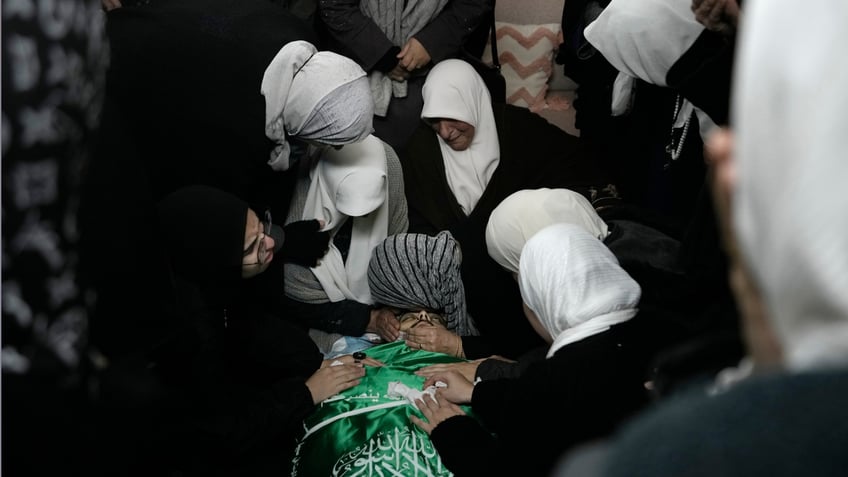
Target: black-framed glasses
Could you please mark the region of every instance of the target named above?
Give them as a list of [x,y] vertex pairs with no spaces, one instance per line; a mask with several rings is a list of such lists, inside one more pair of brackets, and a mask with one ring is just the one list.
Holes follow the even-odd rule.
[[245,263],[242,265],[244,266],[264,265],[266,262],[270,254],[266,244],[266,238],[270,233],[272,225],[272,217],[269,209],[265,209],[263,216],[264,217],[263,224],[263,229],[256,238],[258,248],[257,253],[257,262]]

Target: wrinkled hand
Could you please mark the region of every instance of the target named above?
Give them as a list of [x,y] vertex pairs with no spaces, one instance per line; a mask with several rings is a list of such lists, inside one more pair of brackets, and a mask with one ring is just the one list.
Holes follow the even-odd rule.
[[443,398],[437,393],[434,400],[428,395],[424,395],[422,398],[415,401],[416,406],[421,412],[426,420],[423,420],[413,415],[410,416],[410,421],[430,435],[433,429],[446,419],[458,415],[467,415],[459,406],[450,402]]
[[423,67],[430,63],[431,59],[430,55],[420,42],[413,37],[409,39],[405,45],[401,49],[401,50],[396,57],[400,60],[398,65],[410,72]]
[[449,401],[456,404],[463,404],[471,402],[474,387],[473,383],[457,371],[453,370],[434,374],[426,378],[421,389],[425,389],[430,386],[435,386],[438,381],[444,382],[447,386],[438,388],[436,394],[442,396]]
[[450,331],[440,325],[422,325],[409,329],[406,333],[406,343],[410,348],[442,353],[459,357],[463,357],[461,337]]
[[283,227],[285,235],[283,246],[280,251],[284,261],[310,267],[316,266],[321,258],[328,252],[330,236],[328,231],[319,231],[323,226],[323,221],[318,219],[293,222]]
[[365,374],[365,370],[363,364],[343,364],[343,365],[320,367],[311,377],[307,379],[306,384],[312,396],[313,402],[315,405],[340,392],[353,387],[359,384],[361,379]]
[[691,8],[695,15],[696,20],[710,30],[718,32],[727,35],[735,33],[737,26],[740,13],[740,9],[737,0],[692,0]]
[[480,363],[485,359],[479,359],[473,361],[453,363],[443,363],[426,366],[415,371],[415,374],[419,376],[428,377],[450,371],[455,371],[462,375],[466,379],[473,382],[475,379],[476,371]]
[[371,310],[369,325],[365,330],[376,333],[386,342],[392,342],[397,340],[400,336],[400,323],[394,311],[390,308],[379,308]]

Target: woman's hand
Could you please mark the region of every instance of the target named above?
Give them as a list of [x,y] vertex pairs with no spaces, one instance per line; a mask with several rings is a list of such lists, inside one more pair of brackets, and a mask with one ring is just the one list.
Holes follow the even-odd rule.
[[436,383],[440,381],[447,386],[442,387],[437,387],[437,393],[453,403],[458,404],[470,403],[472,398],[474,384],[457,371],[452,370],[439,373],[435,373],[425,379],[422,389],[425,389],[430,386],[436,386]]
[[399,62],[391,71],[386,74],[394,81],[400,82],[405,81],[409,78],[411,72],[407,71]]
[[358,385],[365,374],[365,370],[363,364],[347,364],[332,366],[322,367],[306,380],[306,385],[311,393],[314,405],[317,404],[334,395],[340,392]]
[[392,342],[397,340],[400,336],[400,323],[397,317],[394,309],[386,307],[387,308],[378,308],[371,310],[369,325],[365,330],[376,333],[386,342]]
[[431,398],[429,395],[425,395],[420,399],[416,400],[415,404],[422,413],[426,421],[412,415],[410,417],[411,422],[423,430],[429,435],[435,427],[448,418],[458,415],[466,415],[466,413],[458,406],[441,397],[437,391],[435,398]]
[[464,357],[461,337],[450,331],[440,325],[421,325],[409,329],[406,333],[406,343],[410,348],[442,353],[458,357]]
[[399,60],[399,65],[401,66],[410,72],[424,67],[431,62],[431,57],[429,53],[419,41],[413,37],[409,39],[405,45],[401,49],[397,56]]
[[430,365],[419,369],[415,372],[416,375],[425,377],[430,377],[434,375],[451,371],[455,371],[462,375],[466,379],[473,382],[475,379],[476,371],[480,363],[485,359],[479,359],[473,361],[453,363],[446,363]]

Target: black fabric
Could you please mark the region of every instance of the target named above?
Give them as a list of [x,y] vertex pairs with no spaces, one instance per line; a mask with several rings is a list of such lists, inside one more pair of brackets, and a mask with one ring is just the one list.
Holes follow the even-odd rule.
[[280,5],[264,0],[179,0],[152,3],[143,7],[114,9],[107,13],[107,29],[112,47],[110,77],[119,106],[125,111],[156,200],[183,185],[200,183],[210,185],[236,194],[252,204],[265,204],[275,211],[287,211],[294,174],[274,173],[267,164],[273,144],[264,134],[265,103],[260,88],[265,69],[281,47],[293,40],[305,40],[316,43],[318,38],[312,28]]
[[668,86],[678,91],[689,101],[704,112],[718,125],[725,125],[729,123],[732,71],[735,49],[735,41],[715,32],[705,29],[696,40],[670,68],[665,79]]
[[545,345],[533,349],[524,354],[514,362],[493,358],[486,359],[479,364],[475,373],[475,379],[479,378],[483,380],[507,378],[517,378],[533,363],[545,359],[549,346]]
[[357,337],[364,334],[370,321],[370,314],[373,309],[371,305],[360,303],[354,300],[342,300],[338,302],[331,302],[316,304],[302,302],[286,297],[286,305],[291,315],[297,317],[298,321],[308,327],[324,331],[328,333],[337,333],[347,336]]
[[485,63],[480,59],[480,55],[468,49],[463,49],[460,58],[473,66],[475,70],[483,80],[490,94],[493,103],[506,103],[506,81],[501,71],[501,68],[497,45],[496,25],[493,12],[489,17],[489,46],[491,50],[491,65]]
[[197,185],[182,188],[166,196],[158,204],[158,222],[163,239],[163,246],[175,271],[191,279],[206,282],[214,281],[235,282],[241,278],[241,274],[248,210],[248,204],[234,195],[208,186]]
[[472,56],[468,53],[459,58],[470,64],[480,76],[489,91],[492,102],[502,104],[506,102],[506,81],[501,71],[500,66],[490,65],[485,63],[481,60]]
[[285,241],[282,250],[282,256],[284,261],[311,267],[317,265],[318,260],[326,254],[329,248],[330,235],[328,231],[320,231],[320,222],[316,219],[289,223],[283,227]]
[[406,150],[400,154],[410,215],[410,232],[434,235],[442,230],[449,230],[460,244],[463,256],[461,272],[466,293],[467,307],[482,337],[463,337],[463,348],[468,358],[479,358],[498,353],[512,359],[543,343],[524,317],[519,289],[514,279],[488,255],[485,240],[485,228],[492,210],[507,196],[521,189],[548,187],[565,187],[588,195],[589,186],[609,183],[596,163],[584,150],[581,141],[524,108],[496,103],[493,107],[501,151],[500,162],[483,195],[469,217],[463,213],[448,185],[437,136],[428,126],[421,124]]

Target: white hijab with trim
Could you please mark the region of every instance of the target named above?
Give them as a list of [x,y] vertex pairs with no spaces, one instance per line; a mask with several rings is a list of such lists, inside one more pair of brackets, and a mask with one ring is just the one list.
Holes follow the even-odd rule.
[[485,236],[488,253],[497,263],[510,272],[518,274],[521,251],[528,239],[540,230],[555,223],[569,223],[581,226],[593,236],[602,241],[609,233],[607,225],[584,196],[571,190],[561,188],[555,189],[541,188],[517,191],[506,198],[492,211],[486,229]]
[[317,266],[311,269],[332,303],[348,299],[371,305],[372,300],[367,278],[368,265],[374,248],[388,236],[388,210],[389,206],[386,151],[384,143],[374,136],[368,136],[364,141],[344,146],[341,150],[327,149],[310,172],[311,181],[301,219],[322,219],[326,222],[323,230],[330,230],[333,237],[347,220],[353,220],[350,245],[346,262],[342,258],[342,254],[331,240],[329,251]]
[[311,43],[301,40],[291,42],[283,46],[265,70],[260,91],[265,98],[265,132],[267,137],[276,143],[268,163],[275,171],[287,170],[290,166],[291,149],[287,139],[289,136],[312,140],[328,145],[342,145],[361,141],[373,132],[373,102],[366,74],[353,60],[329,51],[319,51]]
[[785,364],[794,371],[848,365],[848,196],[845,192],[848,167],[848,58],[837,50],[848,42],[848,3],[819,0],[805,1],[803,14],[799,14],[796,3],[783,0],[746,0],[739,37],[732,115],[736,139],[735,159],[737,183],[732,202],[733,219],[742,254],[759,285],[772,324],[783,349]]
[[471,65],[464,61],[456,59],[450,59],[437,63],[429,73],[423,87],[424,104],[421,116],[423,119],[434,118],[446,118],[466,122],[475,127],[475,134],[469,147],[462,151],[454,151],[440,136],[438,139],[449,187],[466,216],[472,212],[487,186],[499,163],[499,141],[489,92],[483,81]]
[[579,225],[561,223],[549,226],[536,233],[524,246],[520,259],[519,286],[524,303],[536,314],[542,325],[551,335],[553,342],[546,356],[552,357],[556,351],[567,345],[608,330],[613,325],[630,320],[637,314],[642,289],[620,266],[616,258],[606,246]]

